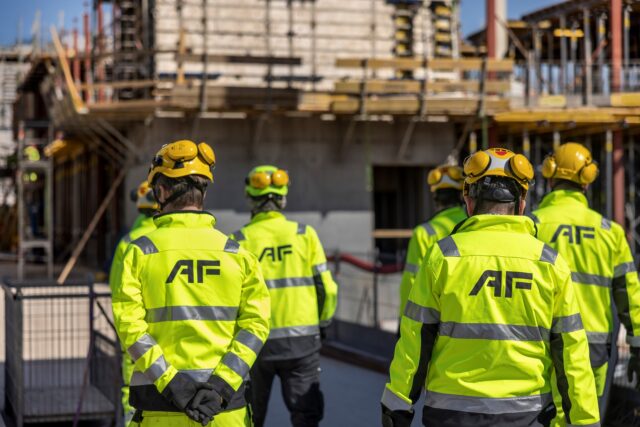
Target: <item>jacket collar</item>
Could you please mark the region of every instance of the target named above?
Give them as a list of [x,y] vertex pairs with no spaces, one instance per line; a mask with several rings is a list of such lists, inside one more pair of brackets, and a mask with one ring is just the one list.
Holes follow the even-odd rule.
[[250,224],[266,220],[273,219],[285,219],[285,216],[279,211],[269,211],[265,212],[261,212],[257,214],[251,218]]
[[554,205],[561,204],[579,204],[585,207],[589,207],[587,197],[582,192],[575,190],[555,190],[545,195],[538,208],[541,208]]
[[455,232],[456,233],[481,230],[486,231],[500,231],[518,233],[525,233],[535,236],[537,232],[535,225],[531,219],[527,216],[505,215],[495,215],[484,214],[480,215],[475,215],[468,218],[459,224]]
[[216,218],[210,213],[206,211],[175,211],[154,216],[154,222],[157,228],[164,227],[193,228],[214,228],[216,223]]
[[442,209],[434,213],[431,218],[435,218],[441,216],[448,216],[462,210],[465,214],[466,216],[466,209],[462,206],[464,205],[454,205],[456,206],[451,206],[447,208]]

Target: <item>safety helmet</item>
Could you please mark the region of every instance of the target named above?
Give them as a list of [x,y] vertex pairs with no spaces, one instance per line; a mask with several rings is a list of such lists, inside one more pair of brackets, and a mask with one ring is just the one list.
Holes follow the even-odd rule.
[[476,152],[465,159],[463,169],[465,177],[464,184],[464,194],[468,195],[470,187],[481,179],[488,176],[503,177],[509,178],[516,182],[522,189],[522,196],[524,197],[528,191],[529,185],[534,176],[533,168],[530,162],[524,155],[515,153],[507,149],[501,148],[492,148],[485,150]]
[[215,155],[213,149],[207,144],[203,142],[198,143],[188,140],[179,140],[162,146],[155,156],[149,171],[147,180],[152,185],[157,174],[161,174],[171,178],[179,178],[189,176],[197,175],[205,178],[213,183],[212,169],[215,165]]
[[431,192],[443,189],[449,189],[462,190],[464,181],[463,170],[461,167],[454,165],[440,165],[429,172],[427,179]]
[[149,181],[144,180],[138,187],[135,193],[136,206],[138,210],[159,210],[160,207],[156,200],[152,189],[148,182]]
[[568,142],[556,148],[553,154],[546,157],[542,166],[542,173],[543,177],[548,179],[553,178],[568,180],[581,185],[586,185],[592,183],[597,177],[599,172],[597,164],[593,161],[592,156],[589,150],[581,144],[573,142]]
[[251,197],[257,197],[269,194],[273,194],[285,197],[288,193],[288,189],[290,182],[288,173],[284,170],[272,165],[262,165],[253,168],[245,179],[245,192]]

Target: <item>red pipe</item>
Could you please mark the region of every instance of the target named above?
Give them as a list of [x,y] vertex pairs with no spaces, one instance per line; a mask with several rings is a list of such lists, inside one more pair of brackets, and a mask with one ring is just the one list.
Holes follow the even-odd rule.
[[495,0],[486,0],[486,44],[487,54],[488,58],[492,58],[495,59],[497,54],[496,47],[496,23],[495,14],[496,10],[495,5]]
[[610,26],[611,48],[612,78],[612,91],[616,92],[621,90],[622,56],[622,33],[623,29],[622,24],[622,0],[610,0]]
[[80,64],[78,46],[78,31],[77,27],[74,27],[73,34],[73,48],[74,52],[73,67],[73,76],[75,83],[79,82],[81,77],[80,74]]
[[616,130],[612,132],[613,142],[613,194],[613,215],[615,221],[625,227],[625,172],[624,163],[623,130]]
[[[90,54],[91,48],[90,39],[89,14],[85,12],[83,15],[83,26],[85,42],[84,52],[85,54],[84,63],[84,67],[85,83],[88,84],[91,80],[91,69]],[[85,91],[85,101],[90,103],[90,94],[88,85]]]
[[[103,53],[104,38],[103,17],[102,1],[98,0],[97,5],[97,46],[96,46],[98,55]],[[104,81],[104,66],[102,60],[98,59],[97,75],[97,79],[100,83]],[[104,90],[99,87],[97,97],[99,102],[104,101]]]
[[390,264],[377,266],[373,263],[360,259],[352,255],[345,253],[341,253],[336,256],[329,256],[327,260],[335,262],[344,262],[362,270],[374,273],[375,272],[382,274],[390,274],[402,272],[404,267],[402,264]]

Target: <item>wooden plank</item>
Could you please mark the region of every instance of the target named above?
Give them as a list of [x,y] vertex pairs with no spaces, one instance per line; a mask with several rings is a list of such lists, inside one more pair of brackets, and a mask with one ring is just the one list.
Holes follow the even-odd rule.
[[[419,112],[420,102],[415,98],[382,98],[378,99],[369,99],[365,100],[365,109],[367,113],[376,114],[416,114]],[[445,99],[441,98],[431,99],[426,99],[426,113],[430,114],[445,115],[449,114],[454,115],[463,115],[476,114],[478,103],[478,99],[470,98],[461,98]],[[360,102],[356,99],[351,99],[347,100],[337,100],[332,103],[332,111],[336,113],[351,114],[356,114],[359,110]],[[488,113],[509,110],[509,99],[486,99],[485,103],[485,107]]]
[[612,107],[640,107],[640,92],[630,92],[628,93],[615,93],[611,94],[610,98],[610,102]]
[[[366,93],[382,94],[401,93],[420,93],[421,89],[421,82],[416,80],[366,80],[364,89]],[[479,92],[479,81],[469,80],[463,80],[461,81],[441,81],[427,82],[426,89],[428,93],[454,92]],[[335,82],[335,93],[358,94],[361,92],[361,86],[364,82],[360,80],[347,80]],[[504,93],[510,91],[510,82],[503,80],[490,80],[485,83],[486,92],[491,93]]]
[[[214,63],[244,64],[247,65],[281,65],[298,66],[302,64],[302,61],[300,57],[282,57],[270,56],[248,55],[207,55],[207,62]],[[184,54],[176,54],[176,61],[181,62],[203,62],[204,55],[191,53],[186,53]]]
[[372,232],[372,238],[384,239],[403,238],[412,238],[413,229],[377,229]]
[[90,85],[83,83],[77,86],[82,90],[92,88],[103,89],[110,88],[114,89],[131,88],[141,88],[154,87],[160,81],[152,80],[133,80],[131,81],[124,81],[104,82],[94,83]]
[[[421,58],[338,58],[336,61],[336,67],[341,68],[361,68],[365,66],[371,69],[376,69],[389,68],[399,70],[410,70],[423,68],[424,62]],[[428,69],[442,71],[450,70],[473,71],[480,71],[482,64],[482,58],[468,58],[456,59],[438,58],[428,60],[426,65]],[[489,59],[487,62],[487,71],[502,72],[513,72],[514,61],[510,59]]]

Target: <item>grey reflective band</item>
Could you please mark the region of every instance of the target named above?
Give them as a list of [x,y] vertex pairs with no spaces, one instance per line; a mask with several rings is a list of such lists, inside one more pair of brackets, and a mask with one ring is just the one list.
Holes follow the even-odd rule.
[[128,354],[130,355],[134,363],[148,351],[158,343],[148,334],[145,334],[141,337],[133,344],[127,349]]
[[416,274],[419,270],[419,266],[415,264],[407,263],[405,263],[404,271],[412,274]]
[[558,254],[555,250],[546,244],[544,244],[543,247],[541,255],[539,260],[545,262],[552,264],[552,265],[555,264]]
[[[186,374],[194,380],[198,382],[206,382],[212,374],[213,369],[195,369],[193,370],[180,370],[179,372]],[[133,386],[149,385],[153,384],[145,375],[145,374],[139,371],[134,371],[132,375],[130,385]]]
[[256,336],[252,333],[244,329],[243,329],[236,335],[235,340],[241,343],[251,349],[254,353],[258,354],[263,346],[263,342]]
[[159,379],[168,369],[169,365],[163,354],[158,358],[153,363],[143,374],[153,383]]
[[273,328],[270,330],[269,339],[288,338],[306,336],[315,335],[319,334],[320,330],[318,325],[310,325],[306,326],[298,326],[277,328]]
[[452,237],[448,236],[443,239],[438,241],[438,244],[444,256],[453,257],[459,257],[460,254],[456,245]]
[[231,234],[231,235],[235,241],[241,241],[246,240],[246,237],[244,235],[241,230],[237,230],[237,231]]
[[633,262],[626,262],[615,266],[614,271],[614,278],[620,277],[625,275],[626,274],[631,272],[635,272],[636,270],[635,266]]
[[324,263],[317,264],[312,267],[312,272],[313,270],[314,275],[319,275],[327,271],[328,271],[328,266],[326,262]]
[[267,287],[271,289],[290,287],[313,286],[314,282],[313,277],[299,277],[295,278],[285,278],[269,280],[265,280]]
[[572,281],[578,283],[605,287],[609,287],[611,285],[612,279],[607,277],[588,273],[571,272],[571,277]]
[[453,338],[470,339],[501,340],[524,341],[549,341],[549,330],[546,328],[535,326],[500,324],[441,322],[439,329],[439,334],[443,336],[448,336]]
[[591,344],[606,344],[611,342],[611,336],[612,334],[608,332],[593,332],[587,331],[586,333],[588,342]]
[[440,319],[440,312],[435,309],[418,305],[412,301],[408,300],[405,307],[404,314],[407,317],[415,321],[427,324],[435,324],[439,323]]
[[146,322],[151,323],[170,321],[183,321],[188,320],[211,321],[235,321],[238,313],[238,307],[224,306],[175,306],[171,307],[164,307],[148,309],[145,318]]
[[567,427],[601,427],[601,423],[599,422],[597,422],[595,423],[583,425],[567,424]]
[[381,403],[387,408],[392,411],[408,411],[412,409],[412,405],[411,405],[397,396],[386,387],[385,388],[381,399]]
[[584,329],[580,314],[578,313],[572,315],[553,318],[551,332],[554,333],[568,333]]
[[540,222],[539,218],[534,214],[532,213],[530,213],[525,216],[528,216],[534,223],[539,224]]
[[143,236],[130,243],[137,246],[142,250],[143,254],[147,255],[150,254],[158,253],[158,249],[157,248],[154,244],[148,237],[144,236]]
[[128,234],[123,237],[123,242],[127,243],[127,244],[131,242],[131,238],[130,234]]
[[601,228],[605,229],[606,230],[610,230],[611,228],[611,221],[603,217],[601,223]]
[[502,398],[497,398],[477,397],[447,394],[430,391],[426,392],[425,406],[434,408],[485,414],[498,414],[542,411],[540,410],[552,401],[551,393],[529,396]]
[[640,347],[640,336],[633,336],[627,335],[626,340],[627,344],[628,344],[633,347]]
[[240,247],[239,243],[231,239],[227,239],[227,241],[224,248],[224,252],[233,253],[238,253]]
[[436,234],[436,232],[432,225],[430,223],[427,222],[421,225],[425,230],[429,236],[437,235]]
[[302,235],[306,233],[306,227],[308,227],[304,224],[302,224],[298,223],[297,228],[297,234]]
[[231,352],[227,352],[223,357],[221,363],[229,368],[241,377],[244,378],[249,374],[250,366],[236,354]]

